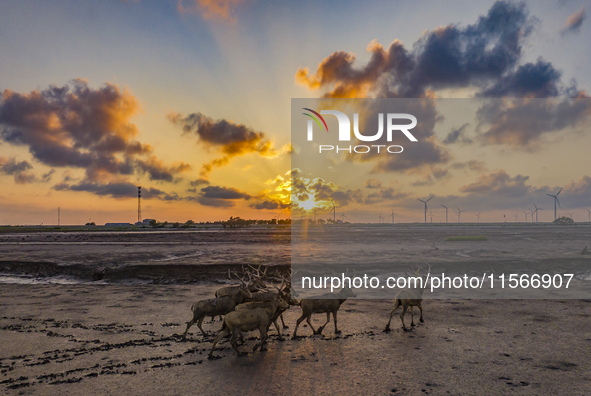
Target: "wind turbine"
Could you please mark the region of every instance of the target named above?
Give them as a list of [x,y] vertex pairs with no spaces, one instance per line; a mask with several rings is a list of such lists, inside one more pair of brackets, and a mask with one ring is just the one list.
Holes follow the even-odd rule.
[[525,211],[523,211],[525,215],[525,221],[527,224],[527,219],[528,213]]
[[317,221],[317,211],[315,208],[313,211],[314,219],[315,224]]
[[534,202],[535,211],[536,215],[536,224],[538,221],[538,212],[539,210],[543,210],[542,208],[538,208]]
[[460,223],[461,213],[461,209],[460,211],[459,207],[456,206],[456,207],[458,214],[458,223]]
[[394,218],[397,213],[393,212],[393,208],[392,211],[392,212],[390,216],[391,216],[392,220],[392,224],[396,223],[395,222],[395,218]]
[[556,204],[558,203],[559,208],[560,206],[560,204],[558,198],[557,198],[560,193],[561,192],[563,188],[561,188],[555,195],[549,194],[545,194],[554,198],[554,203],[555,219],[556,221],[557,216],[556,212],[557,212]]
[[347,216],[343,213],[345,212],[342,212],[341,216],[341,220],[344,224],[344,217],[345,217]]
[[572,214],[573,216],[574,212],[572,213],[567,213],[572,220]]
[[528,208],[528,209],[531,213],[531,221],[533,224],[534,220],[534,212],[536,212],[530,209],[532,208]]
[[591,211],[589,209],[585,209],[588,211],[589,218],[589,222],[591,222]]
[[431,224],[434,216],[435,216],[432,212],[431,210],[429,215],[430,219]]
[[477,221],[479,224],[480,220],[479,221],[480,217],[481,212],[480,212],[476,215],[477,217]]
[[328,212],[330,213],[331,210],[333,212],[333,223],[336,223],[336,208],[337,208],[332,200],[331,201],[332,205],[332,209]]
[[446,223],[448,223],[448,209],[445,205],[441,204],[441,206],[445,208],[446,212]]
[[515,217],[515,222],[517,222],[519,217],[518,218],[518,213],[516,213],[514,217]]
[[425,223],[427,223],[427,202],[431,200],[433,197],[432,195],[430,198],[425,201],[426,200],[417,199],[420,201],[424,203],[425,209]]
[[379,223],[381,224],[382,223],[382,219],[384,219],[384,218],[381,214],[380,212],[379,219]]

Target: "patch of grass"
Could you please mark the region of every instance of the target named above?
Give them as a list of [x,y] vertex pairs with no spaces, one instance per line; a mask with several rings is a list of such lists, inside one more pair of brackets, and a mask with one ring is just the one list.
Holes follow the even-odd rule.
[[485,241],[489,239],[485,236],[452,236],[454,237],[449,237],[444,240],[446,241]]

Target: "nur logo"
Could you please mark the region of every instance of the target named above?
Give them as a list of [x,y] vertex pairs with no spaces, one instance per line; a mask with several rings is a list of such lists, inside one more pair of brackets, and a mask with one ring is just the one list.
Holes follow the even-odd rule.
[[[359,117],[358,113],[354,113],[353,128],[353,132],[355,136],[359,141],[368,142],[376,141],[382,137],[384,132],[384,117],[386,120],[386,138],[388,142],[392,142],[393,132],[397,131],[401,132],[412,142],[419,141],[408,131],[417,125],[417,121],[416,117],[410,114],[402,113],[387,113],[385,118],[383,113],[378,113],[378,130],[376,134],[372,135],[362,135],[359,130]],[[317,123],[321,131],[324,127],[328,133],[328,127],[326,122],[322,115],[332,115],[336,116],[339,127],[339,141],[351,141],[351,123],[349,118],[344,112],[333,110],[321,110],[320,113],[308,108],[302,108],[313,114],[301,113],[313,119],[307,121],[307,141],[313,141],[313,120]],[[381,148],[385,148],[390,153],[401,153],[404,147],[397,145],[388,146],[384,145],[358,145],[356,146],[341,147],[336,146],[336,152],[345,151],[359,153],[361,154],[370,152],[372,148],[376,148],[379,154]],[[335,150],[335,147],[330,145],[320,145],[319,152]],[[402,124],[398,122],[401,120],[409,120],[410,124]]]

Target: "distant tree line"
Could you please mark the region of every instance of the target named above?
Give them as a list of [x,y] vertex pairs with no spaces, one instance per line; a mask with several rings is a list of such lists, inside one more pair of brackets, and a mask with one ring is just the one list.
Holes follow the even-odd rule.
[[209,222],[211,221],[196,223],[192,220],[189,220],[184,223],[174,222],[173,224],[166,221],[162,222],[155,220],[151,220],[148,225],[152,228],[190,228],[196,226],[197,224],[202,225],[219,225],[230,228],[236,228],[247,227],[253,225],[271,225],[275,224],[284,225],[291,224],[291,219],[288,218],[284,219],[280,219],[274,218],[269,220],[257,219],[243,219],[240,217],[235,217],[231,216],[227,221],[219,221]]

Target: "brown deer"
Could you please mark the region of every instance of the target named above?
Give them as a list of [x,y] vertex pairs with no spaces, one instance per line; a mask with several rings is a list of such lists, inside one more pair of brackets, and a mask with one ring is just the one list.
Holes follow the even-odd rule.
[[[188,322],[185,332],[183,334],[183,339],[185,339],[190,327],[196,322],[204,337],[208,336],[202,327],[202,323],[205,317],[209,316],[213,317],[219,315],[225,315],[233,311],[237,305],[234,298],[230,296],[221,296],[223,297],[201,300],[191,305],[191,309],[193,316],[192,320]],[[244,298],[251,297],[251,293],[248,291],[252,280],[246,282],[241,279],[241,284],[239,288],[240,295],[244,295]]]
[[237,356],[241,356],[247,353],[239,351],[237,343],[238,338],[242,338],[242,332],[255,330],[259,329],[260,342],[254,346],[253,352],[260,348],[262,352],[267,339],[267,333],[271,323],[278,317],[278,312],[289,308],[289,304],[282,299],[273,299],[273,300],[262,302],[251,302],[249,306],[240,308],[238,310],[228,313],[224,318],[222,330],[214,340],[211,351],[208,356],[209,359],[213,358],[213,353],[218,342],[228,334],[232,334],[230,341],[231,345],[237,353]]
[[[299,302],[302,309],[302,315],[297,321],[293,336],[293,338],[297,338],[297,330],[300,323],[305,319],[315,335],[321,333],[330,320],[330,315],[332,312],[335,329],[335,333],[339,334],[340,332],[337,327],[337,312],[344,301],[349,297],[356,297],[356,295],[348,286],[337,293],[329,293],[310,299],[303,299]],[[327,313],[327,322],[316,330],[315,330],[311,322],[311,317],[313,313]]]

